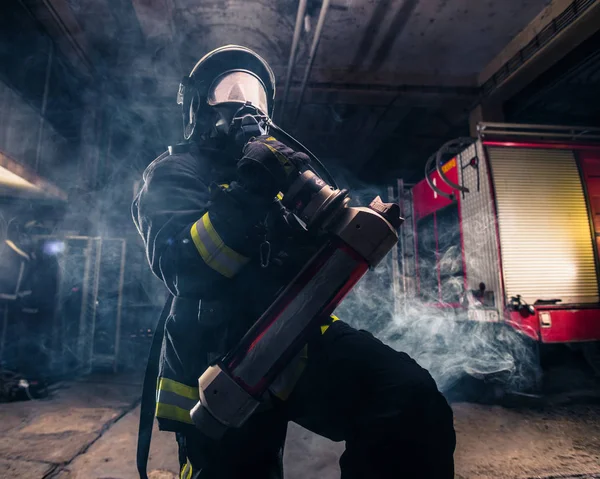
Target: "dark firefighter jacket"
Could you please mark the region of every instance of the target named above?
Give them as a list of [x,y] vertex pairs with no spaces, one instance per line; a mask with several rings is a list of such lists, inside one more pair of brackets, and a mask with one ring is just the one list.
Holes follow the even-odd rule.
[[[146,246],[147,257],[153,272],[163,281],[175,298],[171,313],[166,321],[158,378],[156,414],[161,430],[181,431],[192,423],[188,412],[198,401],[197,380],[211,362],[232,348],[273,300],[279,289],[289,281],[315,250],[315,246],[298,240],[296,235],[292,235],[282,218],[278,201],[252,196],[235,181],[235,162],[220,151],[201,148],[193,144],[176,146],[150,164],[143,175],[143,185],[132,206],[133,218]],[[288,367],[288,374],[271,390],[284,400],[301,372],[302,356]],[[265,247],[268,240],[270,252]]]

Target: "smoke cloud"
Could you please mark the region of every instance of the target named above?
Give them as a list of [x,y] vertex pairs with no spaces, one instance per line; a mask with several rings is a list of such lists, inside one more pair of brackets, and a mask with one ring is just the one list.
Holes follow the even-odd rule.
[[[421,238],[418,262],[419,278],[406,267],[408,274],[402,275],[402,261],[411,261],[399,255],[398,276],[399,294],[395,296],[392,285],[394,281],[393,260],[391,253],[361,280],[337,309],[336,314],[356,328],[367,330],[396,350],[406,352],[431,373],[442,392],[449,396],[468,397],[475,391],[465,391],[473,386],[470,379],[482,380],[509,391],[522,391],[532,387],[534,380],[538,381],[540,372],[532,343],[503,322],[492,323],[467,320],[466,305],[474,305],[478,303],[472,292],[465,290],[459,228],[458,223],[439,230],[439,236],[444,238],[446,250],[436,255],[435,237]],[[471,230],[481,244],[487,236],[480,233],[489,228],[494,228],[494,218],[477,213],[470,220],[474,221],[478,228]],[[382,189],[360,185],[354,197],[364,204]],[[475,254],[465,258],[469,272],[483,267],[484,259]],[[425,287],[432,278],[436,285],[433,292]],[[441,299],[438,291],[436,275],[440,271]],[[451,308],[448,303],[461,303]],[[483,382],[476,389],[483,388]]]
[[[60,351],[55,368],[59,371],[81,371],[81,355],[95,340],[90,331],[92,318],[96,318],[100,344],[106,345],[115,332],[107,318],[113,316],[117,298],[113,287],[120,282],[121,243],[107,240],[111,238],[127,241],[122,286],[122,342],[143,336],[154,326],[157,313],[165,296],[164,287],[150,274],[141,242],[128,215],[135,182],[140,180],[143,168],[167,147],[181,139],[180,117],[175,101],[178,79],[193,65],[177,65],[172,60],[173,72],[163,68],[167,57],[177,57],[156,40],[156,48],[138,49],[135,29],[125,28],[119,31],[118,43],[102,32],[93,48],[112,53],[105,63],[98,63],[98,86],[86,88],[56,51],[54,57],[56,84],[70,82],[68,86],[81,95],[74,104],[65,103],[57,92],[49,91],[48,111],[56,113],[52,123],[79,127],[73,138],[62,139],[48,120],[43,122],[41,150],[38,146],[40,119],[12,88],[0,81],[0,98],[7,113],[0,121],[0,147],[20,159],[39,151],[41,174],[47,174],[69,193],[69,201],[49,218],[36,202],[26,201],[0,206],[0,239],[5,238],[8,224],[14,218],[25,221],[33,216],[43,220],[48,238],[39,243],[39,255],[56,261],[60,272],[58,314],[52,320],[60,334],[48,333],[40,343],[41,350]],[[391,256],[362,280],[338,309],[339,315],[353,326],[369,330],[396,349],[405,351],[430,370],[442,390],[447,391],[466,373],[478,376],[501,373],[513,379],[519,376],[518,360],[528,359],[519,337],[508,329],[480,323],[461,324],[452,309],[431,307],[427,297],[402,292],[400,297],[394,297]],[[438,258],[433,251],[429,260],[421,259],[419,265],[423,278],[439,269],[444,272],[443,291],[451,296],[461,296],[469,302],[469,294],[456,274],[461,268],[460,249],[452,245]],[[353,175],[339,170],[335,172],[342,186],[350,186],[355,204],[365,204],[378,194],[387,199],[386,187],[361,184]],[[70,2],[78,14],[87,19],[82,26],[93,35],[97,16],[92,7],[80,2]],[[47,58],[31,57],[31,51],[19,51],[17,56],[41,67],[39,78],[43,80]],[[122,351],[128,351],[127,363],[145,363],[145,350],[134,354],[123,344]],[[481,229],[492,227],[492,219],[481,217]],[[443,233],[453,240],[458,237],[458,230],[450,229]],[[414,276],[399,277],[400,284],[417,281]],[[15,43],[3,42],[0,46],[2,50],[15,49]],[[466,258],[477,269],[480,258]],[[73,234],[102,239],[72,239]],[[147,23],[155,21],[154,13],[149,9]],[[117,68],[118,78],[109,78]]]
[[[4,61],[0,67],[0,151],[60,188],[69,196],[67,201],[28,194],[1,191],[0,210],[0,255],[6,252],[4,241],[9,236],[35,259],[29,262],[31,278],[39,277],[30,304],[41,305],[37,313],[23,317],[22,301],[9,305],[10,313],[4,322],[4,304],[0,304],[1,365],[22,372],[36,366],[35,361],[23,361],[29,356],[37,358],[37,373],[57,378],[87,373],[94,367],[103,365],[103,357],[115,354],[117,308],[121,311],[119,364],[120,368],[141,367],[145,364],[150,335],[165,297],[165,289],[151,273],[144,255],[143,246],[129,215],[135,182],[139,180],[146,165],[179,138],[179,118],[174,114],[177,83],[157,83],[156,52],[141,50],[135,29],[121,29],[118,42],[107,37],[92,5],[76,2],[71,4],[80,17],[92,50],[103,50],[110,42],[110,51],[95,63],[94,81],[84,80],[81,73],[18,6],[3,12],[0,53]],[[25,237],[16,233],[32,219],[39,225]],[[15,34],[24,41],[10,41]]]

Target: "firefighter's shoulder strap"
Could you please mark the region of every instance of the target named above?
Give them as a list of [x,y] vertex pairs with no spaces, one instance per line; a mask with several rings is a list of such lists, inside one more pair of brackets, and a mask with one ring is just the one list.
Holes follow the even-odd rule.
[[139,426],[138,433],[137,456],[137,467],[140,479],[148,479],[147,472],[147,465],[149,456],[156,404],[156,385],[158,374],[161,348],[164,335],[166,321],[170,313],[171,307],[174,297],[170,294],[163,308],[157,325],[154,333],[144,377],[141,401]]

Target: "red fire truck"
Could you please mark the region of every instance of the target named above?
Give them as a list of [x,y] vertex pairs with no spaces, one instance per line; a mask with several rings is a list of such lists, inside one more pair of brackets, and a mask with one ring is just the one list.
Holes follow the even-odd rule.
[[456,318],[473,323],[501,324],[530,338],[537,344],[566,343],[582,349],[588,360],[599,372],[600,316],[599,280],[600,221],[600,129],[558,126],[483,123],[478,125],[478,137],[459,139],[447,143],[427,162],[425,179],[409,188],[400,179],[398,186],[401,209],[405,218],[401,236],[396,287],[405,293],[396,296],[406,303],[414,298],[434,308],[452,308]]

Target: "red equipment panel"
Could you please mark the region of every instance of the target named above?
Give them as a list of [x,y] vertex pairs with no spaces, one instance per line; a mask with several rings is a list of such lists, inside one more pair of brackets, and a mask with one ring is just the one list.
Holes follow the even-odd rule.
[[595,308],[575,309],[562,309],[558,306],[550,307],[536,307],[536,314],[531,315],[514,311],[510,311],[509,322],[512,327],[533,339],[546,343],[564,343],[600,340],[600,309]]
[[526,312],[512,311],[507,311],[508,316],[506,319],[509,325],[516,330],[519,331],[528,336],[536,341],[540,341],[539,326],[539,321],[536,315],[531,315]]
[[[415,220],[416,221],[446,206],[452,204],[451,200],[438,194],[423,180],[414,186],[413,191],[414,210]],[[442,166],[442,170],[449,180],[458,183],[458,171],[456,158],[453,158]],[[449,194],[456,193],[449,185],[444,182],[438,173],[435,170],[430,177],[435,186],[445,193]]]
[[[539,308],[536,312],[541,324],[540,333],[542,342],[546,343],[600,340],[600,309],[546,309]],[[549,321],[549,326],[544,327],[545,321]]]
[[[434,185],[440,190],[448,195],[452,194],[456,197],[454,201],[439,194],[430,187],[425,179],[413,186],[414,224],[414,234],[417,281],[417,290],[426,296],[428,305],[434,307],[460,307],[459,298],[450,293],[451,298],[445,296],[444,285],[448,279],[446,272],[441,269],[438,259],[446,253],[450,246],[460,246],[462,266],[459,275],[464,278],[464,249],[462,243],[460,209],[457,205],[456,226],[447,224],[450,218],[441,219],[439,212],[449,206],[460,204],[460,194],[445,182],[437,171],[433,171],[429,176]],[[423,234],[419,226],[420,220],[431,221],[431,228],[427,234],[431,236],[432,244],[425,250],[435,256],[426,260],[421,257],[420,238]],[[450,182],[459,183],[459,165],[456,157],[442,165],[441,169]],[[429,287],[423,287],[423,265],[426,270],[436,268],[437,278]],[[455,240],[456,244],[446,244]],[[433,294],[436,287],[438,294]]]

